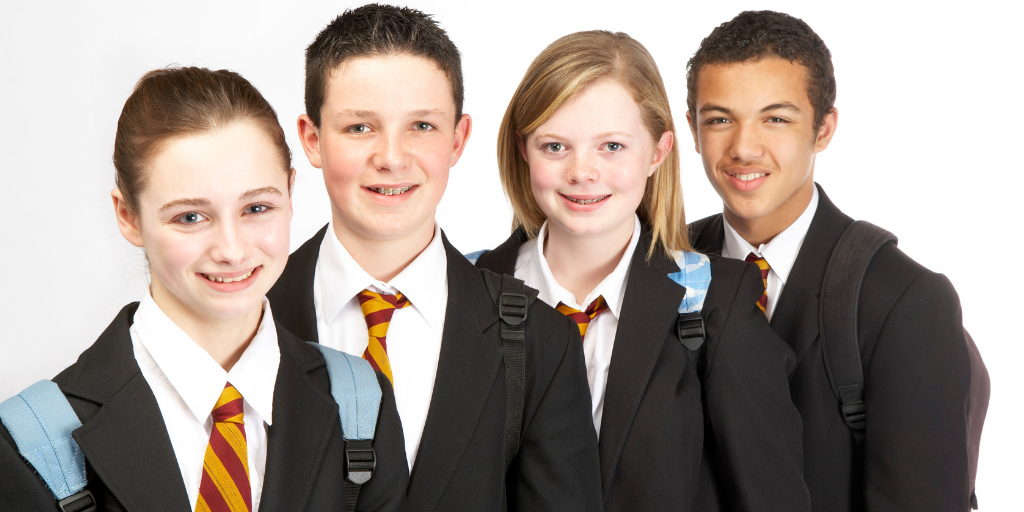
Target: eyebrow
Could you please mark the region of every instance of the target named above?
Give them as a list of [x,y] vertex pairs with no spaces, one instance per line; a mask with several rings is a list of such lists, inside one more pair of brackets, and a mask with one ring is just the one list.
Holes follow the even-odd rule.
[[[361,119],[373,118],[378,116],[377,112],[370,110],[345,109],[336,113],[336,118],[354,117]],[[428,117],[432,116],[447,117],[448,113],[440,109],[420,109],[408,112],[408,117]]]
[[765,113],[770,111],[782,109],[783,110],[789,110],[798,113],[802,111],[794,104],[790,102],[782,102],[766,106],[761,111],[761,113]]
[[433,116],[446,117],[450,114],[442,110],[438,109],[422,109],[420,110],[416,110],[409,113],[409,117],[429,117]]
[[[157,212],[162,212],[169,209],[181,206],[187,206],[202,207],[211,205],[211,200],[204,198],[185,198],[170,201],[159,208]],[[247,200],[265,194],[283,195],[281,191],[275,187],[270,186],[260,188],[247,191],[239,197],[239,201]]]

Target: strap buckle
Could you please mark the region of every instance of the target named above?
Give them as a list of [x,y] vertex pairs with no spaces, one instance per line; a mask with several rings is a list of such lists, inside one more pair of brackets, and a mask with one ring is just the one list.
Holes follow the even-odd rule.
[[852,401],[841,404],[841,411],[846,425],[855,430],[861,430],[865,429],[866,421],[866,409],[863,401]]
[[521,324],[526,320],[527,314],[527,297],[525,294],[502,291],[499,300],[499,315],[504,322],[511,326],[516,326]]
[[703,319],[700,312],[679,313],[676,326],[678,338],[685,348],[692,351],[700,348],[704,341],[705,332]]
[[376,465],[375,456],[375,452],[371,446],[372,440],[346,440],[345,457],[345,464],[346,478],[351,482],[358,485],[364,484],[371,478]]
[[95,512],[97,509],[97,503],[92,493],[86,488],[58,502],[59,509],[63,512]]

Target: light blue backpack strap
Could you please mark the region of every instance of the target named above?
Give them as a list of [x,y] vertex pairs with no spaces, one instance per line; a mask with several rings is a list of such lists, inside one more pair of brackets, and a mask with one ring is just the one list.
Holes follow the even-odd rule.
[[370,440],[374,438],[382,394],[375,372],[368,362],[358,357],[315,343],[309,343],[321,351],[326,362],[331,384],[331,394],[338,405],[345,440]]
[[490,250],[481,250],[479,251],[472,252],[464,255],[465,258],[470,261],[471,264],[475,265],[480,257],[481,256]]
[[679,313],[689,313],[701,311],[712,278],[709,258],[703,254],[684,250],[676,262],[681,271],[669,274],[668,277],[686,289],[685,295],[678,309]]
[[11,434],[21,455],[35,468],[58,501],[82,491],[86,484],[86,475],[84,457],[78,445],[71,435],[74,430],[83,425],[57,385],[50,380],[41,380],[0,404],[0,419]]

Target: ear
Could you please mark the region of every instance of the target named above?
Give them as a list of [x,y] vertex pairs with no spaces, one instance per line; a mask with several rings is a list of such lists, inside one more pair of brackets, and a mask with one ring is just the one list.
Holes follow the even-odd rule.
[[657,144],[654,149],[654,156],[648,173],[648,177],[652,176],[657,169],[664,161],[671,152],[674,142],[674,133],[671,131],[665,131],[661,136]]
[[115,187],[111,193],[116,218],[120,232],[127,241],[138,247],[143,247],[144,245],[138,221],[138,217],[129,207],[119,189]]
[[686,111],[686,117],[687,123],[690,129],[694,142],[694,148],[696,153],[700,154],[700,150],[698,140],[698,135],[695,123],[695,119],[693,119],[691,111]]
[[814,147],[814,152],[820,152],[827,148],[837,128],[838,118],[838,111],[834,106],[825,116],[816,136]]
[[455,134],[452,153],[449,167],[454,167],[460,158],[464,150],[472,131],[472,118],[467,114],[463,114],[460,119],[455,128]]
[[319,138],[319,130],[308,115],[303,114],[298,117],[297,124],[298,134],[304,151],[308,160],[313,167],[322,168]]
[[524,161],[528,161],[526,148],[525,143],[525,136],[516,131],[515,135],[515,139],[516,145]]

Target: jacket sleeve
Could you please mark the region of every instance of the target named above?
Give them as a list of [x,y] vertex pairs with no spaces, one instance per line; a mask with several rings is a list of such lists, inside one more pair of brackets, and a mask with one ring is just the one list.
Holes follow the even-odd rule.
[[[865,381],[866,420],[864,466],[865,510],[870,511],[964,511],[969,509],[967,442],[967,424],[971,374],[969,357],[963,331],[959,299],[950,282],[940,274],[924,272],[907,287],[881,322],[876,342],[862,347]],[[870,307],[873,292],[866,279],[861,294],[862,317]],[[859,319],[860,329],[871,328]]]
[[721,329],[714,351],[708,346],[704,399],[707,429],[705,446],[710,446],[723,501],[726,510],[810,510],[810,496],[803,478],[802,419],[791,398],[789,378],[797,359],[788,344],[775,334],[763,313],[755,304],[763,289],[761,275],[754,265],[746,265],[739,286],[729,309],[718,308],[727,318],[715,322]]
[[58,511],[57,501],[43,480],[20,454],[17,449],[12,437],[4,425],[0,424],[0,510]]
[[406,491],[409,479],[409,472],[405,449],[402,425],[397,410],[394,393],[389,380],[379,370],[376,375],[382,391],[381,406],[373,443],[376,460],[376,465],[372,478],[361,487],[356,510],[360,512],[403,512],[407,510],[407,500]]
[[[591,400],[580,336],[576,324],[562,315],[548,311],[548,330],[538,328],[542,326],[531,317],[527,322],[527,343],[534,345],[527,348],[527,378],[522,438],[518,456],[512,461],[507,474],[508,510],[524,511],[601,511],[601,489],[597,439],[591,413]],[[538,321],[542,315],[534,315]]]

